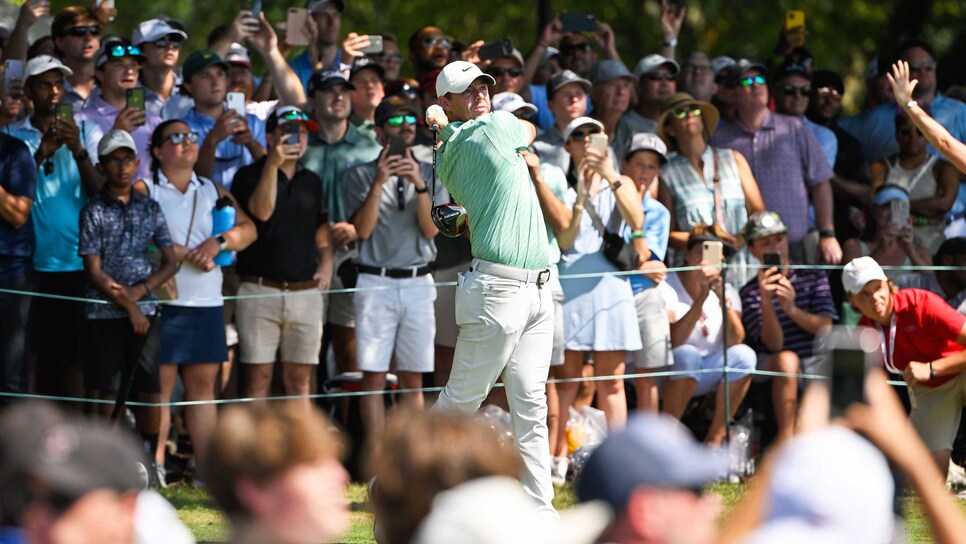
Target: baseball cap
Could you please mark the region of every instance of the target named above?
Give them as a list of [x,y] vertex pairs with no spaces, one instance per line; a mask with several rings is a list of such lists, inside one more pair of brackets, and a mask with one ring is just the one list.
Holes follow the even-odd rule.
[[57,58],[47,55],[40,55],[30,59],[25,66],[25,79],[42,74],[52,70],[60,70],[65,76],[69,76],[73,74],[72,70],[66,66]]
[[355,90],[355,86],[348,80],[342,72],[333,70],[319,70],[314,73],[310,79],[308,85],[308,93],[309,97],[313,96],[316,91],[326,90],[339,85],[344,85],[350,90]]
[[221,58],[218,54],[213,51],[205,49],[193,52],[186,60],[182,69],[183,79],[189,82],[194,75],[203,71],[209,67],[215,65],[220,66],[226,70],[226,72],[230,69],[230,65]]
[[302,110],[295,106],[280,106],[274,109],[266,121],[266,132],[273,132],[275,128],[279,125],[295,122],[299,123],[305,126],[309,132],[316,132],[318,128],[317,124]]
[[714,58],[710,61],[714,74],[717,75],[724,69],[731,66],[735,66],[736,62],[732,57],[722,55]]
[[729,71],[728,69],[724,82],[725,86],[730,87],[736,87],[744,75],[750,71],[758,71],[762,76],[766,76],[770,73],[764,64],[743,58],[737,61]]
[[232,43],[229,48],[223,60],[227,63],[230,64],[242,65],[248,67],[252,67],[252,62],[248,51],[246,47],[239,43]]
[[95,57],[95,67],[99,68],[105,65],[108,61],[127,57],[135,58],[138,62],[143,63],[146,59],[139,48],[122,38],[115,37],[104,40]]
[[623,430],[608,436],[591,455],[576,482],[575,491],[581,502],[602,500],[611,505],[618,516],[623,512],[632,493],[639,487],[671,489],[694,489],[713,481],[725,474],[728,466],[728,455],[716,453],[697,443],[692,434],[677,420],[663,414],[643,414],[632,417]]
[[379,78],[382,79],[385,75],[385,68],[380,64],[367,57],[359,57],[354,60],[351,66],[350,74],[349,78],[351,78],[361,71],[366,69],[370,69],[376,72]]
[[786,60],[779,65],[775,70],[773,77],[773,81],[778,81],[788,76],[794,75],[798,75],[806,78],[811,79],[811,75],[808,67],[801,63],[790,60]]
[[526,102],[519,94],[511,92],[503,92],[497,94],[492,97],[492,107],[494,111],[507,111],[512,113],[522,109],[526,110],[528,116],[537,113],[537,107],[533,104]]
[[743,235],[748,242],[757,239],[776,234],[789,232],[787,228],[780,217],[776,212],[766,210],[755,213],[748,219],[743,229]]
[[416,107],[403,97],[399,96],[391,96],[382,100],[377,107],[374,114],[374,122],[376,126],[381,126],[387,122],[390,117],[406,113],[414,116],[418,116],[420,112]]
[[599,121],[590,117],[578,117],[569,123],[565,129],[563,134],[563,138],[565,142],[569,139],[572,133],[579,127],[587,125],[591,125],[596,127],[603,132],[604,128],[603,124]]
[[836,91],[840,94],[844,94],[844,83],[840,75],[833,71],[829,70],[817,70],[812,75],[812,87],[816,89],[820,89],[824,87],[830,88]]
[[659,156],[661,165],[668,163],[667,152],[667,147],[663,141],[656,134],[650,133],[636,133],[633,136],[627,152],[625,156],[625,160],[630,158],[633,154],[639,151],[651,151],[655,153]]
[[902,201],[909,202],[910,198],[908,192],[900,185],[882,185],[874,194],[872,201],[874,205],[883,205],[893,201]]
[[162,19],[152,19],[139,23],[132,34],[131,41],[133,45],[140,45],[144,43],[153,42],[170,35],[174,35],[179,36],[181,40],[187,39],[187,35],[184,31],[174,28],[166,21]]
[[603,59],[594,64],[589,73],[589,80],[594,84],[609,82],[616,79],[623,78],[630,80],[635,80],[634,76],[623,63],[622,61],[615,59]]
[[436,79],[436,86],[437,96],[443,96],[448,93],[463,93],[477,78],[484,78],[490,85],[496,85],[495,79],[491,76],[482,72],[479,67],[472,63],[465,61],[455,61],[446,65],[440,72]]
[[132,150],[136,153],[137,151],[136,145],[132,137],[127,131],[116,129],[107,133],[100,141],[97,148],[99,157],[106,156],[118,149],[125,148]]
[[327,4],[331,3],[336,6],[339,12],[344,12],[345,8],[345,0],[308,0],[306,3],[306,8],[308,8],[311,13],[316,13],[324,9]]
[[643,75],[651,73],[661,66],[668,66],[675,77],[680,71],[680,65],[674,60],[659,54],[650,54],[640,59],[634,70],[634,76],[639,78]]
[[413,540],[413,544],[449,544],[456,541],[465,544],[592,544],[611,521],[612,514],[607,504],[596,502],[575,506],[561,512],[559,521],[538,512],[538,504],[523,490],[519,481],[505,476],[489,476],[468,481],[437,495],[428,514],[417,529]]
[[863,256],[854,259],[844,266],[842,276],[843,286],[846,292],[856,294],[860,292],[868,282],[876,280],[885,281],[887,278],[883,270],[873,258],[868,256]]
[[560,71],[553,75],[547,84],[547,92],[548,98],[552,98],[556,91],[568,84],[575,83],[581,86],[585,92],[589,93],[592,86],[589,81],[579,76],[568,68]]

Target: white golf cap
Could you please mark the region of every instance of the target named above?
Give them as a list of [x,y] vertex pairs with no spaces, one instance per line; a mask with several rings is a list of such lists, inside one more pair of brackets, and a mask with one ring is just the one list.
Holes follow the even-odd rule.
[[472,63],[464,61],[455,61],[448,64],[442,69],[437,77],[436,84],[437,96],[442,96],[448,93],[462,93],[477,79],[482,77],[491,85],[496,85],[495,79],[491,76],[482,72],[479,67]]
[[581,126],[590,125],[595,127],[604,132],[604,127],[602,123],[597,120],[590,117],[578,117],[569,123],[565,129],[563,136],[564,141],[566,142],[574,131]]
[[848,293],[856,294],[860,292],[868,282],[875,280],[885,281],[887,278],[883,270],[873,258],[866,256],[862,256],[854,259],[843,268],[843,274],[842,279],[844,288]]
[[153,42],[170,35],[178,35],[182,41],[188,38],[186,33],[171,26],[168,22],[161,19],[151,19],[140,23],[133,32],[131,41],[133,45],[140,45],[146,43]]
[[650,133],[637,133],[633,135],[630,146],[625,155],[625,159],[629,159],[631,155],[639,151],[652,151],[658,155],[661,164],[667,163],[667,148],[665,143],[656,134]]
[[492,106],[494,111],[507,111],[513,113],[523,108],[529,116],[537,113],[537,107],[533,104],[526,102],[521,96],[516,93],[510,92],[497,93],[492,98]]
[[106,156],[118,149],[125,148],[132,150],[136,153],[137,151],[136,145],[132,137],[127,131],[116,129],[109,132],[101,139],[98,145],[98,157]]
[[72,70],[66,66],[57,58],[47,55],[40,55],[30,59],[26,64],[25,69],[25,78],[39,75],[52,70],[60,70],[65,76],[69,76],[73,74]]

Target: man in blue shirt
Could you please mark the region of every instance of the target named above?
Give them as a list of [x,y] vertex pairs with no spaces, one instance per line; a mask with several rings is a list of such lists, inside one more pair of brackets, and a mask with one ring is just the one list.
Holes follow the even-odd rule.
[[338,70],[342,60],[342,51],[338,41],[341,28],[341,18],[346,3],[342,0],[309,0],[307,7],[317,26],[316,42],[308,46],[302,54],[292,59],[289,64],[295,72],[302,84],[304,89],[308,91],[309,81],[313,73],[320,69],[327,70]]

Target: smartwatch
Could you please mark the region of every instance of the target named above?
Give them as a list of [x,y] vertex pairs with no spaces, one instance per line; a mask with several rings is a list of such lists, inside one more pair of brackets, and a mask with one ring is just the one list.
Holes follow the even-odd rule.
[[219,247],[221,251],[226,251],[228,242],[223,234],[218,234],[215,238],[218,243],[219,243]]

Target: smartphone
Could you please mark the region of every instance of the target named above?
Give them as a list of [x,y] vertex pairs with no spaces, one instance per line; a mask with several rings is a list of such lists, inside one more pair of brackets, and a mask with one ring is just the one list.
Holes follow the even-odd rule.
[[306,21],[309,13],[308,9],[304,8],[290,7],[287,12],[286,31],[285,42],[290,45],[295,46],[305,46],[309,44],[309,37],[305,31]]
[[723,258],[723,243],[719,241],[704,241],[702,245],[702,260],[705,265],[713,266],[722,264]]
[[891,214],[891,219],[892,223],[901,226],[906,226],[909,218],[909,201],[894,200],[890,202]]
[[404,138],[399,134],[390,136],[388,142],[389,148],[387,156],[404,156],[406,153],[407,145]]
[[488,60],[505,57],[511,57],[513,54],[513,44],[511,38],[505,37],[492,42],[489,42],[480,47],[478,54],[481,60]]
[[246,113],[244,92],[228,92],[226,98],[227,108],[235,111],[240,115],[244,117]]
[[563,32],[588,32],[596,30],[597,26],[597,20],[594,14],[587,12],[568,12],[560,14],[560,18]]
[[68,121],[72,121],[73,117],[73,109],[72,105],[68,104],[57,104],[55,110],[55,117],[61,119]]
[[242,0],[242,9],[250,11],[252,16],[257,19],[260,19],[260,14],[262,7],[262,0]]
[[21,60],[6,60],[4,63],[4,73],[3,90],[5,95],[12,96],[18,96],[23,93],[24,73],[24,62]]
[[144,110],[145,106],[145,93],[144,88],[137,87],[139,88],[132,88],[127,90],[127,107],[135,109]]
[[805,15],[803,10],[787,10],[785,16],[785,28],[788,30],[805,26]]
[[372,54],[381,53],[383,50],[383,37],[380,35],[369,35],[370,45],[367,46],[360,49],[361,52],[367,54]]
[[608,141],[607,135],[602,133],[598,133],[589,135],[588,139],[589,143],[589,148],[602,153],[606,153]]
[[301,124],[296,122],[289,122],[283,124],[281,128],[284,143],[288,145],[294,145],[299,143]]
[[833,417],[842,415],[850,405],[866,401],[864,382],[867,371],[875,365],[879,348],[879,334],[869,327],[856,327],[853,331],[843,326],[836,326],[816,337],[816,353],[820,358],[820,373],[829,380],[830,402],[830,412]]
[[767,267],[781,267],[781,256],[779,252],[768,252],[763,254],[763,264]]

